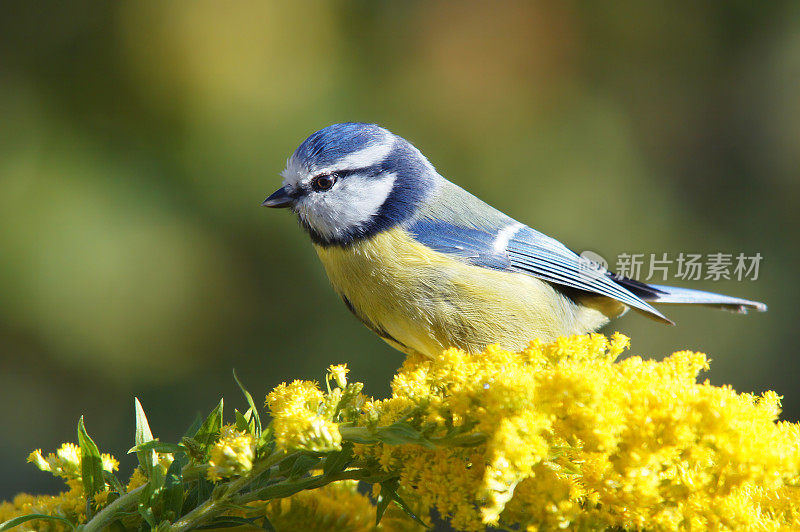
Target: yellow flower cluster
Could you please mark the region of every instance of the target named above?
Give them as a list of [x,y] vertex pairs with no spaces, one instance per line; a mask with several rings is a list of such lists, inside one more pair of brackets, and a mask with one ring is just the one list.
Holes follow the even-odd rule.
[[236,430],[234,425],[224,425],[221,429],[219,439],[211,449],[207,474],[208,480],[215,482],[223,478],[245,474],[252,469],[256,445],[252,434]]
[[[65,443],[55,452],[44,456],[40,450],[33,451],[28,457],[28,461],[35,464],[38,468],[64,478],[69,490],[53,496],[47,495],[36,496],[25,494],[18,494],[12,502],[0,502],[0,523],[19,516],[30,514],[43,514],[65,518],[74,523],[85,520],[86,500],[81,480],[81,451],[79,446],[71,443]],[[25,524],[28,530],[58,531],[70,529],[67,525],[61,522],[45,520],[33,520]],[[110,454],[101,454],[103,469],[111,473],[119,468],[119,462]],[[104,505],[110,492],[106,490],[95,494],[94,503],[96,507]]]
[[[416,530],[417,525],[403,511],[426,518],[434,508],[458,530],[474,531],[493,524],[509,530],[800,530],[800,425],[777,421],[781,400],[773,391],[757,396],[697,382],[698,374],[709,367],[705,355],[682,350],[659,362],[633,357],[616,361],[629,344],[627,337],[594,334],[559,339],[552,343],[535,342],[518,354],[491,346],[476,356],[451,348],[436,359],[409,356],[392,381],[392,396],[382,401],[364,398],[361,383],[348,383],[345,365],[329,366],[324,393],[316,382],[298,381],[278,386],[266,397],[272,418],[271,429],[259,435],[257,424],[223,425],[217,442],[208,442],[191,460],[208,453],[208,463],[189,462],[191,472],[206,466],[208,479],[229,486],[181,517],[173,506],[165,518],[187,520],[181,525],[223,523],[225,516],[260,518],[266,514],[278,530],[334,530],[343,531]],[[66,443],[54,453],[31,452],[29,462],[66,480],[69,490],[56,496],[19,495],[10,503],[0,503],[0,522],[33,513],[61,517],[76,525],[86,523],[87,505],[81,479],[81,449]],[[374,483],[374,493],[390,503],[379,525],[375,525],[376,507],[347,477]],[[133,506],[142,503],[137,492],[117,498],[121,519],[141,520]],[[63,530],[65,522],[38,519],[25,523],[26,530]],[[156,520],[165,500],[158,487],[146,493]],[[247,486],[268,470],[277,477],[260,493]],[[161,474],[150,478],[162,480],[173,458],[169,453],[158,453]],[[141,469],[135,470],[128,484],[128,491],[149,482]],[[108,503],[110,488],[94,495],[93,511]],[[115,471],[119,464],[111,455],[101,455],[105,471]],[[253,493],[277,499],[253,502]],[[256,453],[257,444],[271,451]],[[288,458],[282,452],[299,451]]]
[[126,491],[131,491],[147,483],[148,480],[147,477],[141,468],[136,467],[133,472],[130,478],[126,487]]
[[[40,470],[48,472],[66,479],[81,479],[81,450],[79,446],[72,443],[65,443],[54,453],[49,453],[45,458],[39,448],[28,455],[28,462],[34,463]],[[103,469],[109,472],[117,471],[120,463],[112,456],[108,454],[101,454]]]
[[342,391],[339,387],[326,397],[314,382],[296,380],[287,385],[283,383],[274,389],[266,398],[266,405],[270,409],[273,420],[272,425],[277,446],[289,451],[299,449],[317,452],[323,452],[341,449],[341,436],[338,426],[332,419],[336,411],[336,407],[342,396]]
[[346,387],[347,383],[346,375],[349,373],[349,369],[343,364],[339,365],[333,365],[329,366],[327,380],[333,380],[337,386],[343,389]]
[[[376,508],[367,496],[358,492],[358,482],[345,480],[331,483],[319,489],[299,492],[290,497],[266,502],[260,500],[250,504],[247,511],[240,512],[241,516],[262,515],[266,514],[276,530],[285,531],[385,532],[411,532],[424,530],[411,521],[397,507],[389,507],[379,525],[375,525]],[[254,526],[251,530],[264,530]]]
[[[233,516],[251,518],[266,515],[274,528],[279,531],[382,532],[423,532],[423,528],[407,518],[399,508],[390,505],[379,525],[375,524],[376,508],[368,497],[358,491],[358,481],[345,480],[331,483],[318,489],[299,492],[289,497],[270,501],[256,501],[231,513]],[[253,525],[236,528],[242,532],[264,530],[263,527]]]
[[618,333],[610,339],[597,334],[562,338],[551,344],[535,342],[524,352],[514,353],[491,347],[474,356],[452,348],[435,360],[409,356],[394,379],[392,398],[365,403],[361,420],[366,426],[387,425],[402,418],[433,440],[460,428],[484,435],[484,443],[473,447],[374,444],[356,446],[357,457],[378,459],[385,470],[400,472],[400,494],[418,508],[437,508],[459,530],[483,530],[487,524],[517,525],[524,529],[602,529],[611,528],[667,530],[740,529],[774,530],[800,527],[800,425],[776,421],[779,411],[779,397],[771,391],[759,397],[696,381],[698,373],[708,367],[705,355],[681,351],[660,362],[633,357],[616,362],[629,340]]
[[[70,490],[53,496],[45,495],[37,496],[26,494],[18,494],[12,502],[0,502],[0,523],[22,515],[33,514],[45,514],[64,518],[74,522],[80,522],[85,519],[86,502],[80,482],[73,480],[67,481]],[[66,523],[48,520],[34,520],[24,523],[24,529],[28,530],[60,532],[72,529]]]

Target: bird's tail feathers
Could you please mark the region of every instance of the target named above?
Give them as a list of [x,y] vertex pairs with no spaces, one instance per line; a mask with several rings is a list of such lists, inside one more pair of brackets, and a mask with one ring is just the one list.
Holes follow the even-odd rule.
[[761,302],[753,301],[715,293],[678,287],[647,284],[649,288],[654,289],[653,294],[642,294],[644,300],[656,304],[691,304],[708,306],[738,313],[744,314],[751,310],[762,312],[767,311],[767,305]]

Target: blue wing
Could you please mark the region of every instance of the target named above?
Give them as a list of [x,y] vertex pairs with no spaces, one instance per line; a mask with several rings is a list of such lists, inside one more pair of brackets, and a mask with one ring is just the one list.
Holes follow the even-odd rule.
[[485,211],[479,223],[468,223],[464,220],[454,223],[430,217],[420,218],[406,227],[416,240],[435,250],[455,256],[473,265],[499,270],[528,274],[551,283],[609,297],[646,313],[662,321],[672,323],[657,310],[626,288],[615,281],[609,271],[593,269],[575,253],[559,242],[496,211],[496,219],[489,221]]

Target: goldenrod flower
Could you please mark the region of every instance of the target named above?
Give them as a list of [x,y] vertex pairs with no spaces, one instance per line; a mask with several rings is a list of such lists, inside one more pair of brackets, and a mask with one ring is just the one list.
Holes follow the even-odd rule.
[[103,453],[101,456],[102,465],[104,470],[110,472],[117,471],[119,468],[119,464],[118,460],[109,454]]
[[[56,495],[33,496],[26,494],[18,494],[12,503],[3,503],[0,507],[0,523],[9,519],[28,514],[41,514],[60,517],[76,524],[85,520],[86,500],[81,479],[81,448],[73,443],[65,443],[53,453],[44,456],[39,448],[29,454],[28,460],[42,470],[65,479],[69,490]],[[44,520],[35,520],[26,523],[27,530],[49,530],[58,531],[70,529],[64,523]],[[102,466],[105,471],[112,472],[118,469],[120,463],[110,454],[101,454]],[[106,504],[111,491],[107,489],[95,493],[93,500],[95,508]]]
[[[204,467],[208,478],[218,484],[208,498],[183,515],[177,514],[185,500],[159,487],[163,474],[149,480],[137,468],[108,519],[121,519],[135,528],[143,519],[136,509],[145,493],[155,522],[171,521],[179,529],[226,523],[226,517],[270,518],[278,530],[413,530],[417,525],[401,513],[401,507],[426,521],[434,508],[458,530],[475,531],[494,525],[513,530],[800,530],[800,425],[777,421],[781,398],[772,391],[757,396],[697,382],[698,374],[709,367],[705,355],[682,350],[660,362],[633,357],[616,362],[629,343],[625,336],[592,334],[530,344],[529,349],[516,353],[491,346],[477,356],[449,348],[436,359],[410,356],[392,381],[392,397],[379,401],[361,396],[362,383],[347,383],[345,365],[328,367],[325,394],[314,381],[296,381],[278,386],[266,397],[272,418],[270,429],[260,433],[257,425],[224,425],[216,442],[187,439],[175,451],[183,466],[185,491]],[[82,485],[80,448],[68,443],[46,457],[37,449],[28,458],[40,468],[65,478],[70,490],[56,496],[19,495],[12,503],[0,504],[0,521],[35,512],[62,517],[77,525],[85,524],[87,507]],[[373,494],[384,502],[392,500],[379,526],[375,524],[376,505],[357,491],[357,481],[375,482]],[[34,520],[28,528],[39,530],[63,530],[62,522]],[[108,488],[94,495],[95,508],[108,502]],[[165,474],[173,455],[161,452],[158,462]],[[105,470],[115,470],[118,463],[108,455],[102,455]],[[112,522],[102,521],[86,524],[92,530]],[[153,481],[152,490],[132,490]]]
[[324,399],[324,395],[315,382],[296,380],[289,384],[283,383],[277,387],[267,396],[266,405],[275,416],[286,417],[298,411],[304,411],[306,410],[316,412],[319,406]]
[[282,383],[268,395],[266,403],[270,410],[273,418],[273,428],[277,445],[281,448],[288,450],[301,449],[318,452],[341,449],[341,435],[337,424],[331,420],[343,395],[341,389],[334,390],[338,393],[325,396],[314,382],[297,380],[288,385]]
[[323,452],[341,449],[341,437],[338,425],[321,416],[305,411],[296,413],[293,417],[285,418],[274,418],[273,423],[276,442],[279,447],[289,450],[299,449],[317,452]]
[[[41,471],[46,471],[66,479],[81,479],[81,451],[79,446],[71,443],[65,443],[54,453],[49,453],[45,458],[39,448],[28,455],[28,462],[34,463]],[[101,458],[104,470],[111,472],[118,470],[119,462],[112,456],[108,454],[102,454]]]
[[266,506],[266,512],[270,520],[277,530],[309,531],[364,532],[378,531],[393,532],[411,532],[423,529],[398,513],[397,509],[391,509],[381,521],[380,526],[375,526],[375,507],[368,498],[357,491],[358,481],[339,481],[313,491],[304,491],[287,498],[270,502]]
[[244,474],[251,470],[255,453],[255,441],[251,434],[239,431],[232,425],[226,425],[221,428],[220,437],[211,450],[210,457],[208,463],[207,477],[210,481],[214,482],[222,478]]
[[333,365],[329,366],[327,379],[331,379],[336,382],[337,386],[343,389],[347,386],[347,381],[346,376],[349,371],[345,363],[338,365]]
[[[18,494],[11,503],[0,503],[0,523],[19,516],[29,514],[43,514],[65,518],[75,523],[85,520],[86,501],[81,486],[79,482],[69,482],[70,490],[53,496],[48,495],[36,496],[25,494]],[[47,520],[36,520],[25,523],[24,530],[61,531],[72,530],[66,524]]]
[[144,472],[138,466],[133,472],[126,487],[127,491],[133,490],[147,483],[148,479]]
[[488,524],[517,525],[534,529],[563,529],[620,527],[634,529],[738,529],[800,527],[800,429],[796,424],[776,423],[780,398],[771,391],[759,397],[697,382],[697,373],[709,367],[705,355],[683,351],[657,363],[636,357],[614,362],[629,343],[626,337],[594,334],[560,339],[551,344],[535,342],[524,352],[512,353],[492,346],[478,356],[450,348],[437,360],[409,356],[393,381],[392,399],[366,402],[360,422],[369,427],[384,426],[402,418],[434,440],[462,427],[484,435],[485,443],[473,448],[378,444],[357,446],[357,456],[376,458],[386,471],[398,471],[403,494],[427,508],[436,507],[459,530],[481,530]]
[[93,498],[93,502],[96,507],[100,507],[105,506],[108,501],[108,498],[111,493],[107,488],[106,490],[100,491],[95,494]]

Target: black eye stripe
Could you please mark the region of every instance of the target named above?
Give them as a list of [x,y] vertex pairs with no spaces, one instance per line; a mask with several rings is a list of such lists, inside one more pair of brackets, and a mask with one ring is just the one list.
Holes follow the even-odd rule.
[[357,173],[361,173],[366,169],[357,169],[337,170],[329,173],[330,175],[334,175],[339,179],[347,177]]
[[324,192],[327,190],[315,188],[314,184],[317,179],[323,176],[335,176],[335,182],[350,176],[357,174],[367,177],[374,177],[381,173],[381,169],[380,165],[367,166],[369,167],[360,168],[339,170],[317,174],[308,181],[297,185],[295,195],[299,197],[314,192]]

